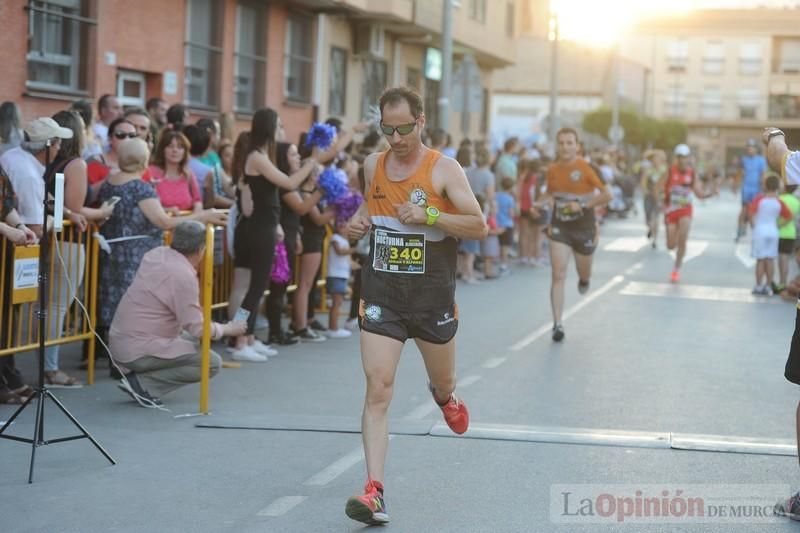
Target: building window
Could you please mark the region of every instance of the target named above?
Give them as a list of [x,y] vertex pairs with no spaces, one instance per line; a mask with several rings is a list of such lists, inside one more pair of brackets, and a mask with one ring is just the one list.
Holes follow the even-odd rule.
[[311,99],[313,38],[312,37],[312,18],[295,14],[291,14],[287,20],[285,47],[286,51],[284,65],[284,92],[287,99],[299,102],[308,103]]
[[239,112],[250,113],[263,106],[265,102],[264,92],[266,84],[265,74],[266,70],[266,37],[263,32],[266,25],[265,9],[261,4],[249,2],[240,2],[237,6],[237,24],[236,47],[234,55],[234,109]]
[[784,94],[774,94],[769,96],[769,119],[796,119],[800,118],[800,96]]
[[27,60],[28,77],[27,87],[38,89],[75,92],[86,89],[86,72],[89,29],[96,24],[95,20],[87,17],[88,11],[87,2],[83,0],[30,0],[28,4],[29,28]]
[[708,119],[719,119],[722,114],[722,103],[721,90],[719,86],[706,86],[702,97],[701,118]]
[[420,90],[420,83],[422,76],[421,70],[416,68],[408,67],[406,75],[406,85],[418,91]]
[[514,3],[508,2],[506,9],[506,33],[508,37],[514,37],[515,33],[515,7]]
[[756,119],[758,114],[758,110],[761,100],[760,94],[758,89],[751,89],[747,88],[738,90],[739,119]]
[[346,90],[347,68],[347,50],[336,47],[331,47],[329,87],[329,113],[335,115],[344,115],[346,107]]
[[706,43],[703,59],[703,72],[706,74],[720,74],[724,72],[725,56],[725,48],[723,42],[714,41]]
[[739,73],[743,75],[760,75],[762,67],[761,47],[759,43],[747,43],[741,45],[739,59]]
[[481,23],[485,23],[486,19],[486,0],[470,0],[469,5],[469,17]]
[[363,94],[361,110],[361,116],[370,116],[370,108],[377,107],[379,104],[380,97],[386,87],[387,71],[387,67],[386,62],[378,60],[364,60],[363,64],[364,68],[364,79]]
[[665,115],[672,118],[683,118],[686,111],[686,95],[681,85],[673,84],[668,87],[665,99]]
[[219,90],[220,68],[222,53],[222,3],[211,0],[188,0],[187,5],[187,32],[185,46],[185,60],[184,99],[192,107],[214,109],[219,106]]
[[776,73],[791,74],[796,74],[800,73],[800,39],[788,38],[779,38],[774,44],[774,49],[778,52],[773,55],[773,71]]
[[681,72],[685,72],[688,62],[688,41],[684,40],[680,40],[669,43],[667,51],[667,65],[668,71],[676,73]]

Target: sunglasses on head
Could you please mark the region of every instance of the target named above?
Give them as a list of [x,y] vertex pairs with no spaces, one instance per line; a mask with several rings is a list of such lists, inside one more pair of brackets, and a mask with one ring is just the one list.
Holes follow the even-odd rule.
[[118,139],[121,140],[127,138],[131,139],[136,138],[140,135],[136,132],[127,133],[118,131],[114,132],[113,136]]
[[403,136],[410,134],[414,129],[417,123],[415,122],[410,123],[406,124],[402,124],[395,127],[387,125],[383,123],[380,124],[380,127],[384,135],[388,136],[392,136],[395,131]]

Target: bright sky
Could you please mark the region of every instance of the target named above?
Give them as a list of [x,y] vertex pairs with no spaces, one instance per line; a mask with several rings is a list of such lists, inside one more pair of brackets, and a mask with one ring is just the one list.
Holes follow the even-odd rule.
[[625,30],[629,26],[638,19],[663,14],[675,14],[696,9],[767,7],[792,7],[800,5],[800,0],[602,0],[551,0],[555,10],[559,15],[561,39],[578,41],[597,46],[611,46]]

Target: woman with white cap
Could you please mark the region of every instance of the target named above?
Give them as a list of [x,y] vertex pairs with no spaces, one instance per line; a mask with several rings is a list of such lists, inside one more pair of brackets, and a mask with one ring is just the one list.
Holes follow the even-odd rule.
[[692,202],[694,195],[703,200],[717,193],[704,191],[700,180],[696,179],[694,170],[690,164],[691,150],[686,144],[678,144],[674,150],[674,163],[660,181],[658,189],[663,187],[665,198],[664,202],[665,220],[667,236],[667,249],[677,251],[673,270],[671,276],[671,282],[676,283],[680,280],[680,270],[686,250],[693,212]]

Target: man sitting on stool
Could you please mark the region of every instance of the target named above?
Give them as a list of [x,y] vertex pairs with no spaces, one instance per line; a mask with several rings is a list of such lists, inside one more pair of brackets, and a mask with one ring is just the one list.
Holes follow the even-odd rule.
[[[203,330],[203,313],[199,301],[199,289],[197,271],[205,252],[206,227],[201,223],[196,221],[185,221],[176,225],[171,246],[161,246],[146,253],[134,279],[117,308],[109,332],[111,352],[115,361],[128,371],[118,386],[145,407],[161,405],[160,397],[184,385],[199,382],[201,378],[201,356],[196,342],[181,334],[184,330],[195,338],[201,337]],[[245,332],[246,324],[242,322],[211,323],[211,337],[216,340],[226,335],[239,336]],[[215,376],[222,363],[221,357],[212,351],[210,355],[210,375]]]

